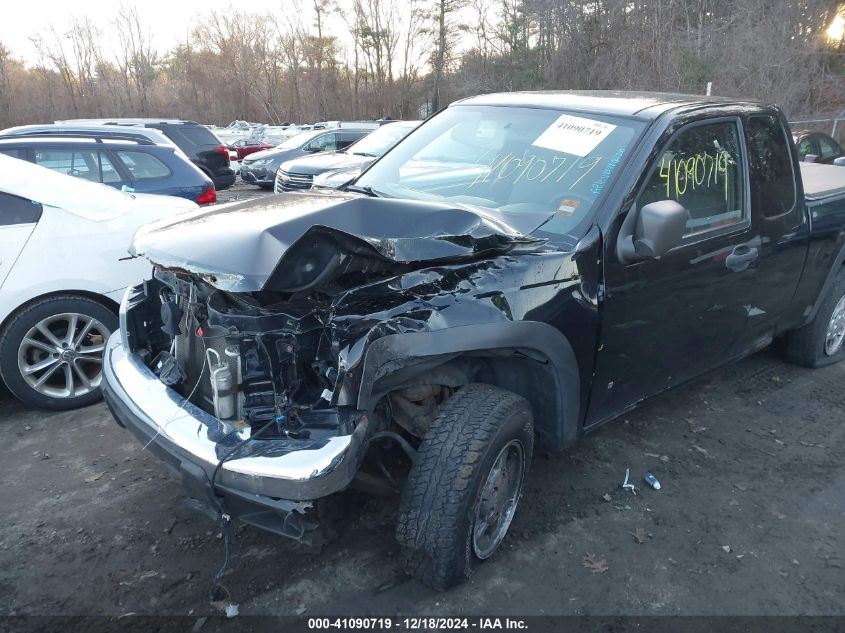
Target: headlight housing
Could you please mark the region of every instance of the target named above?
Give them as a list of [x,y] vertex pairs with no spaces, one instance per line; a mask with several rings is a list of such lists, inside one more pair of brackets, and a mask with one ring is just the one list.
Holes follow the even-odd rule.
[[255,160],[244,160],[243,165],[254,167],[259,167],[268,165],[273,162],[273,158],[262,158]]
[[282,292],[295,292],[314,287],[330,277],[334,273],[341,261],[341,256],[333,239],[318,233],[305,236],[292,245],[286,254],[280,261],[267,283],[265,287]]

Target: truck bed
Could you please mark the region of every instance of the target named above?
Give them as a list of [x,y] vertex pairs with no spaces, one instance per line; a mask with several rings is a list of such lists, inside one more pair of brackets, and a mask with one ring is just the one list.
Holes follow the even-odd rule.
[[845,196],[845,167],[801,162],[800,167],[803,181],[805,196],[808,202],[815,202]]

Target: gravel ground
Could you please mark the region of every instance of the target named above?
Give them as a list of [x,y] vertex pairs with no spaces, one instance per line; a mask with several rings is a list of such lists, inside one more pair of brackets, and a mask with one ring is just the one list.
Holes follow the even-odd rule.
[[264,189],[254,185],[246,183],[238,177],[236,183],[228,189],[217,192],[218,203],[224,203],[236,201],[242,201],[274,194],[272,190]]
[[[500,551],[466,584],[446,593],[435,592],[401,575],[392,531],[397,502],[344,492],[339,501],[347,507],[336,539],[318,550],[248,527],[239,529],[233,539],[231,565],[223,579],[244,614],[563,614],[596,615],[731,614],[744,615],[845,614],[845,448],[845,365],[814,371],[791,367],[769,350],[694,382],[607,426],[560,455],[537,455],[512,529]],[[185,506],[178,479],[113,422],[104,404],[70,412],[52,413],[30,409],[0,394],[0,442],[6,451],[0,469],[0,502],[5,520],[0,539],[0,615],[214,614],[207,600],[210,576],[221,566],[223,542],[210,520]],[[662,481],[662,490],[642,489],[637,496],[619,489],[627,467],[638,484],[646,469]]]

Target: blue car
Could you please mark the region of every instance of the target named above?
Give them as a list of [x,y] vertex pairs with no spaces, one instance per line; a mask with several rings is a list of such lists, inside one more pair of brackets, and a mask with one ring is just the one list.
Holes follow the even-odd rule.
[[193,164],[178,154],[174,145],[157,145],[151,141],[128,136],[95,137],[78,134],[65,135],[0,137],[0,154],[28,161],[61,173],[94,182],[138,192],[182,197],[200,204],[216,203],[216,192],[212,180]]

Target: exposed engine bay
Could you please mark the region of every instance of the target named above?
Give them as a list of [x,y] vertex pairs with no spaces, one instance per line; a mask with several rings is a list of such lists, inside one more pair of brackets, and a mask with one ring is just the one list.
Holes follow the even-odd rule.
[[[466,293],[486,287],[502,287],[502,271],[515,252],[536,252],[545,240],[524,236],[506,225],[463,209],[442,210],[439,217],[461,228],[457,236],[433,224],[428,239],[362,237],[323,225],[310,225],[261,276],[239,277],[218,266],[205,266],[160,252],[147,253],[149,243],[159,248],[174,237],[166,222],[136,237],[134,249],[156,263],[154,278],[139,286],[126,314],[126,335],[132,352],[139,355],[163,383],[220,421],[222,434],[241,428],[262,429],[261,439],[319,440],[351,432],[363,355],[371,342],[388,334],[427,331],[449,324],[442,315]],[[469,379],[452,367],[440,368],[436,384],[401,384],[386,401],[394,418],[413,435],[421,438],[447,386],[463,384]],[[493,293],[468,312],[448,311],[455,326],[476,321],[479,308],[488,312],[488,322],[510,318],[500,293]],[[342,219],[354,216],[359,200],[329,200],[332,204],[324,213],[350,205]],[[387,232],[402,234],[386,225]]]

